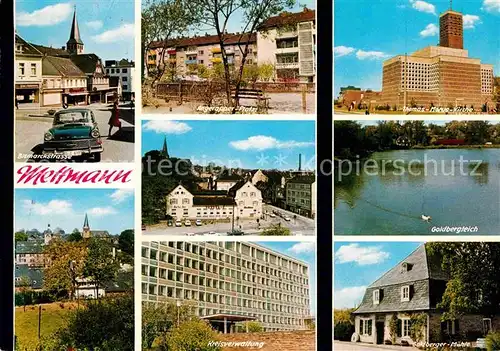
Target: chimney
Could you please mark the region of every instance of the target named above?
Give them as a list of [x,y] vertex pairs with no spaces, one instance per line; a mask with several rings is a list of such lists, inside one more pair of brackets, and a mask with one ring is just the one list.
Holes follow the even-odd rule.
[[301,171],[301,154],[299,154],[299,160],[298,171]]

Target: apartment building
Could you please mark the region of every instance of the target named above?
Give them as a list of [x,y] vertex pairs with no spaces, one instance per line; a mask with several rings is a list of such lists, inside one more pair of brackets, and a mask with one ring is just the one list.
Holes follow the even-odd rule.
[[312,218],[315,218],[316,210],[316,181],[315,176],[303,175],[297,175],[286,182],[286,197],[285,199],[286,209],[301,215]]
[[142,242],[142,298],[143,302],[162,303],[170,302],[185,303],[196,303],[198,316],[210,320],[210,316],[220,315],[238,317],[242,320],[258,320],[266,331],[307,329],[303,320],[310,317],[309,282],[309,269],[306,263],[254,243],[242,242]]
[[40,91],[42,83],[42,53],[29,43],[16,34],[15,39],[15,50],[16,76],[15,91],[16,99],[19,104],[24,103],[39,103],[40,97]]
[[316,43],[315,10],[304,8],[303,12],[293,13],[289,13],[285,12],[277,16],[272,17],[263,22],[258,30],[257,37],[257,44],[258,52],[257,59],[260,64],[269,63],[275,66],[276,80],[293,82],[297,81],[306,82],[315,82],[316,72]]
[[112,77],[117,77],[119,80],[119,84],[121,87],[121,91],[122,99],[127,100],[131,100],[134,96],[134,89],[133,82],[135,71],[135,65],[133,61],[123,59],[119,61],[113,60],[106,60],[104,69],[107,76]]

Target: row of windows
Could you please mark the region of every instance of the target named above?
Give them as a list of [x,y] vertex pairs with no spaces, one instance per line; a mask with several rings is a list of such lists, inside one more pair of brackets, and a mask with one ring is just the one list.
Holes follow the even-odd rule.
[[[163,296],[172,298],[219,304],[230,306],[263,310],[284,313],[306,314],[309,299],[290,300],[282,299],[275,299],[281,303],[274,303],[255,300],[255,298],[236,297],[232,295],[226,295],[219,293],[211,293],[170,286],[142,283],[142,293],[145,294]],[[295,303],[295,306],[290,305]],[[260,296],[264,298],[265,296]]]
[[44,88],[63,88],[82,87],[86,87],[86,80],[84,79],[62,79],[64,80],[58,79],[44,79],[43,84]]
[[[18,75],[21,76],[25,76],[26,74],[26,68],[27,64],[23,63],[18,63]],[[30,69],[30,76],[32,76],[32,77],[37,75],[37,67],[36,63],[32,63],[29,65]]]
[[[121,68],[123,69],[117,68],[106,68],[106,73],[110,73],[114,74],[116,70],[116,73],[120,73],[120,69],[121,71],[121,73],[127,73],[128,71],[128,69],[126,68]],[[147,58],[156,59],[156,55],[154,55],[154,58],[150,56]],[[125,78],[126,79],[128,77],[124,77],[121,79]]]
[[[194,285],[204,286],[214,288],[224,289],[228,291],[251,294],[260,294],[261,289],[240,284],[211,278],[200,277],[197,275],[175,271],[171,270],[152,266],[142,265],[142,275],[152,277],[157,277],[172,281],[182,282]],[[228,277],[242,281],[262,285],[266,287],[288,291],[292,293],[296,293],[308,295],[309,291],[307,287],[287,283],[251,274],[243,273],[227,268],[217,267],[213,265],[207,264],[207,271],[224,277]],[[274,298],[282,298],[280,292],[278,297],[275,296],[275,291],[268,292],[264,295]]]
[[291,196],[295,196],[310,197],[311,195],[311,193],[310,192],[298,191],[288,190],[288,195]]
[[[199,245],[193,243],[178,241],[180,242],[161,242],[161,244],[174,249],[180,250],[204,257],[211,258],[215,260],[224,261],[240,267],[264,273],[284,279],[293,280],[303,278],[302,276],[287,272],[264,265],[231,255],[227,253],[218,252],[216,248],[212,249],[204,247],[203,244]],[[220,249],[239,253],[246,256],[286,268],[305,275],[308,273],[307,267],[280,257],[243,243],[235,242],[217,242]],[[142,246],[142,253],[143,257],[149,258],[166,262],[167,252],[153,248]]]
[[310,185],[308,184],[290,183],[286,186],[290,189],[309,189],[310,187]]

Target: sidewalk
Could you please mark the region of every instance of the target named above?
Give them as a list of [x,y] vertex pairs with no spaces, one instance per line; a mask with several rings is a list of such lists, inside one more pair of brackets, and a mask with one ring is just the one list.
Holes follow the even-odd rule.
[[396,350],[403,351],[401,350],[410,351],[418,351],[419,349],[414,347],[408,346],[390,345],[386,345],[370,344],[358,342],[357,343],[351,342],[346,342],[334,340],[334,345],[333,349],[336,351],[360,351],[383,350]]

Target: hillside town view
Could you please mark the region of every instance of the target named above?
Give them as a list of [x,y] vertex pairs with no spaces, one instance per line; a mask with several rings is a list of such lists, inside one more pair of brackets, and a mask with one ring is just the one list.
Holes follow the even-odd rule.
[[315,114],[316,50],[316,13],[313,0],[303,2],[279,0],[269,0],[258,2],[234,1],[229,2],[197,1],[149,1],[145,0],[142,9],[142,99],[143,111],[147,113],[265,114],[294,113]]
[[[87,52],[84,38],[92,49],[104,44],[115,48],[121,40],[129,40],[133,44],[133,24],[126,28],[127,35],[117,40],[116,36],[123,28],[111,29],[85,39],[82,33],[89,33],[88,22],[91,15],[82,5],[79,13],[85,15],[77,17],[77,5],[73,7],[66,2],[44,7],[40,4],[35,8],[30,8],[31,13],[21,13],[16,24],[15,49],[15,63],[16,162],[106,161],[123,162],[133,162],[135,113],[134,102],[135,97],[134,86],[135,68],[133,46],[128,51],[120,50],[126,57],[111,57],[109,52],[105,53],[106,61],[100,53]],[[55,19],[51,26],[44,23],[43,14],[50,17],[52,13]],[[103,22],[98,19],[91,29],[98,29],[103,26]],[[42,31],[33,31],[32,27],[42,26]],[[82,17],[86,26],[80,31]]]
[[[143,124],[142,191],[143,234],[194,235],[314,235],[316,210],[316,179],[312,161],[300,153],[294,153],[293,148],[302,148],[314,154],[314,142],[281,141],[271,137],[256,136],[240,141],[229,142],[230,157],[224,150],[218,150],[213,147],[227,148],[226,140],[232,137],[230,128],[246,131],[227,121],[210,122],[192,121],[188,124],[183,122],[164,122],[150,121]],[[190,140],[196,140],[208,130],[225,130],[219,135],[214,135],[218,140],[215,146],[209,138],[204,142],[212,145],[212,152],[220,153],[221,157],[214,156],[211,161],[202,154],[188,158],[181,157],[191,151]],[[303,138],[309,134],[298,133],[301,125],[312,131],[314,123],[305,121],[295,122],[249,122],[256,129],[274,124],[273,128],[283,134],[295,124],[294,134]],[[265,156],[260,151],[255,159],[244,154],[255,152],[251,148],[256,147],[260,150],[278,148],[289,148],[288,153],[297,159],[295,168],[289,168],[286,156],[282,154],[274,156],[276,168],[263,167],[272,163],[273,155]],[[193,155],[205,143],[198,141],[193,147]],[[278,145],[261,145],[268,141],[274,142]],[[245,163],[254,164],[258,167],[244,167]],[[222,154],[229,157],[227,162],[222,161]],[[308,140],[314,140],[314,134],[310,134]],[[175,131],[176,135],[164,136]],[[216,124],[221,129],[213,129]]]
[[[80,190],[36,190],[25,189],[16,191],[15,274],[15,350],[44,350],[53,351],[65,349],[83,350],[84,348],[134,350],[134,240],[133,217],[133,192],[121,190],[98,190],[86,191],[86,200],[77,200],[84,193]],[[114,208],[118,203],[122,209],[119,215],[131,217],[133,222],[104,226],[100,226],[118,215]],[[83,213],[79,212],[89,204],[103,203],[103,198],[113,205],[89,208]],[[39,224],[50,221],[44,228]]]
[[[346,15],[354,5],[342,0],[335,3],[336,30],[335,39],[335,91],[334,108],[335,114],[478,114],[500,114],[500,74],[497,60],[500,53],[500,43],[494,33],[498,23],[493,6],[481,5],[481,1],[467,2],[458,0],[436,4],[424,1],[412,1],[388,2],[371,13],[363,13],[375,5],[367,2],[366,10],[356,18],[354,23],[369,22],[373,32],[354,34],[350,29],[353,23]],[[397,19],[388,23],[379,20],[379,16],[384,16],[388,13],[398,13]],[[381,34],[386,35],[384,42],[376,44],[370,39]],[[347,20],[351,26],[343,26]],[[381,48],[393,51],[388,53]]]

